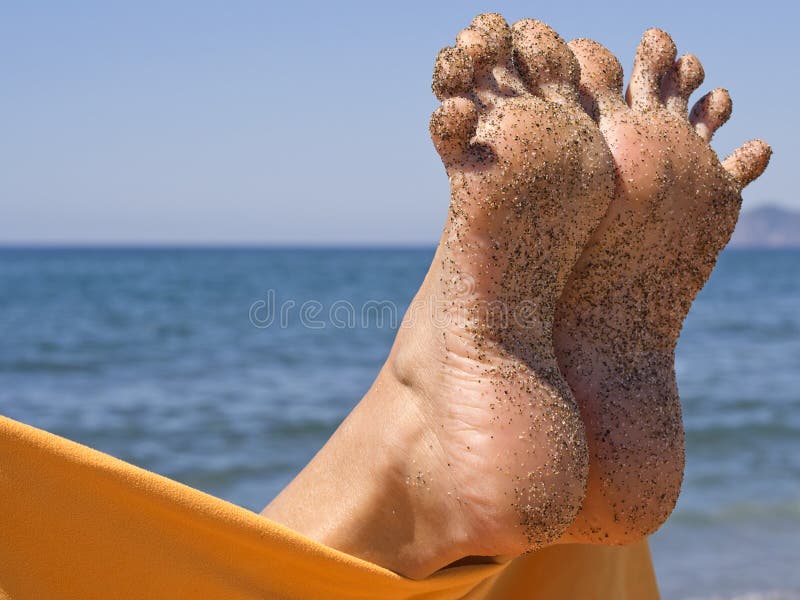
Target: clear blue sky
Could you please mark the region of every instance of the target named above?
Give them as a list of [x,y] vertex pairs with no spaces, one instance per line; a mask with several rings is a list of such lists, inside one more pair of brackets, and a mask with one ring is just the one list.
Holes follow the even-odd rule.
[[776,152],[765,176],[745,191],[746,206],[772,202],[800,209],[800,195],[792,183],[800,157],[795,100],[800,96],[798,74],[800,10],[795,2],[567,2],[310,2],[291,0],[284,2],[5,2],[0,10],[0,243],[434,243],[438,237],[448,202],[447,180],[427,137],[428,114],[437,106],[428,86],[434,57],[477,12],[500,11],[510,22],[523,17],[540,18],[567,37],[591,37],[611,48],[628,71],[642,30],[656,25],[672,33],[680,51],[699,55],[708,74],[701,93],[719,85],[730,88],[734,103],[733,119],[716,137],[715,149],[724,155],[748,138],[764,137]]

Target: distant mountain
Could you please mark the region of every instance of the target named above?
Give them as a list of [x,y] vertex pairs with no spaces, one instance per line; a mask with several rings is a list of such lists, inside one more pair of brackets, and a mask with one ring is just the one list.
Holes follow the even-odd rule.
[[775,206],[765,206],[765,207],[742,213],[730,243],[730,247],[741,248],[800,248],[800,213]]

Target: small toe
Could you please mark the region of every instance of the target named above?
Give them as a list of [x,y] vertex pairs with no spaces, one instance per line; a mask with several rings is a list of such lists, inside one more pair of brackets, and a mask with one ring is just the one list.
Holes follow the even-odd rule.
[[543,22],[531,19],[524,19],[515,23],[512,28],[512,40],[514,61],[518,71],[529,89],[535,93],[541,93],[547,97],[558,96],[566,96],[577,100],[577,89],[580,79],[580,67],[573,53],[559,34]]
[[433,73],[432,89],[439,101],[447,97],[468,92],[473,85],[474,78],[472,60],[469,54],[459,48],[448,47],[441,50],[437,56]]
[[511,34],[508,24],[502,16],[496,13],[488,13],[476,16],[469,27],[459,33],[456,40],[456,47],[462,49],[472,58],[474,69],[480,72],[489,70],[497,64],[504,64],[510,56],[511,44]]
[[717,88],[704,96],[696,103],[692,109],[690,116],[690,121],[698,135],[709,143],[714,133],[714,132],[730,118],[732,110],[732,102],[728,91],[722,88]]
[[465,159],[470,149],[470,140],[474,136],[478,121],[478,113],[474,102],[466,98],[460,97],[446,98],[432,116],[429,127],[432,141],[443,162],[448,170],[453,166]]
[[573,53],[579,63],[580,73],[579,91],[581,103],[586,111],[596,120],[606,113],[626,106],[622,98],[623,74],[621,65],[616,57],[608,50],[600,44],[592,40],[586,39],[577,39],[569,42],[568,46]]
[[667,109],[676,114],[686,117],[689,96],[700,86],[704,79],[704,70],[698,58],[692,54],[683,54],[673,65],[662,79],[661,88],[661,97]]
[[662,77],[674,63],[676,54],[676,47],[670,36],[664,31],[653,28],[645,32],[637,49],[631,78],[626,95],[627,102],[632,109],[639,110],[648,110],[660,105],[660,89]]
[[756,139],[745,143],[736,150],[722,162],[723,168],[732,176],[739,186],[743,188],[756,179],[763,173],[769,162],[772,152],[770,146],[761,140]]

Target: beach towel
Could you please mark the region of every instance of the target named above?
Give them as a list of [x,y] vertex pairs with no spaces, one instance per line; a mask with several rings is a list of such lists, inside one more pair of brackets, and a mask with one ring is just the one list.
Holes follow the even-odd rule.
[[423,580],[415,581],[310,540],[251,511],[58,436],[0,416],[0,596],[3,600],[186,599],[444,599],[495,600],[502,598],[569,600],[590,599],[649,600],[659,598],[646,542],[624,547],[558,545],[504,564],[486,564],[446,568]]

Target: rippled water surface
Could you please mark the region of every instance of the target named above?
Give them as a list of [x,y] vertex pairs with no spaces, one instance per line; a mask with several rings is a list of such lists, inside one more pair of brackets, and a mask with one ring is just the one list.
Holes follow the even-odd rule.
[[[0,251],[0,413],[91,446],[249,508],[259,511],[318,449],[364,393],[388,352],[398,320],[425,273],[433,251],[415,250],[4,249]],[[653,539],[653,552],[664,598],[800,598],[800,253],[788,251],[727,251],[692,310],[679,345],[677,366],[687,432],[688,457],[684,490],[673,518]]]

